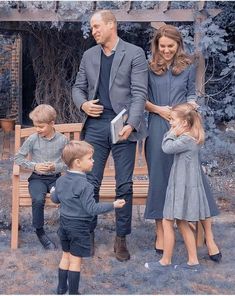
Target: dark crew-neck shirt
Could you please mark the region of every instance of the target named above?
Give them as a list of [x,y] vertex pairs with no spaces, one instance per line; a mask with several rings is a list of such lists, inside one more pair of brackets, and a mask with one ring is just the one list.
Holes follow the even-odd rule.
[[109,84],[111,68],[114,56],[115,53],[109,56],[106,56],[102,50],[101,59],[101,66],[100,70],[99,83],[97,91],[97,98],[99,99],[99,103],[104,106],[104,109],[107,110],[113,110],[110,100],[109,91]]

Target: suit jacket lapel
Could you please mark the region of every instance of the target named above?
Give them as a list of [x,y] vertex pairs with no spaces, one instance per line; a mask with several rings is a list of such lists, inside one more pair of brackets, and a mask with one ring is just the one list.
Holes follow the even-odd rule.
[[110,74],[109,89],[110,89],[117,73],[119,66],[125,54],[125,50],[124,43],[122,39],[120,39],[118,44],[116,50],[113,61]]
[[93,57],[93,71],[95,72],[93,72],[96,78],[94,88],[94,94],[96,94],[99,81],[100,72],[101,62],[101,47],[99,46],[98,45],[95,49],[94,53],[92,59]]

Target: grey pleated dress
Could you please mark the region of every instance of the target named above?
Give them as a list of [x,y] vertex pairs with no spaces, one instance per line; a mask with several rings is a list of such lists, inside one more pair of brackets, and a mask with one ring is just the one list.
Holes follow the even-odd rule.
[[[170,155],[163,152],[161,147],[164,134],[169,130],[169,122],[158,115],[153,113],[149,113],[148,122],[148,130],[149,134],[146,140],[145,148],[145,152],[149,175],[149,187],[144,216],[147,219],[163,219],[163,209],[165,201],[166,190],[173,160],[173,155]],[[172,74],[171,69],[170,69],[162,76],[157,75],[150,70],[149,71],[149,77],[148,100],[154,104],[161,106],[172,106],[192,100],[196,99],[195,90],[195,69],[194,65],[190,65],[180,74],[176,76]],[[217,215],[218,211],[209,187],[204,175],[202,175],[204,185],[207,195],[211,216]]]
[[163,217],[171,220],[176,219],[190,221],[195,221],[204,220],[207,218],[211,217],[209,205],[202,178],[202,171],[199,156],[199,152],[200,146],[197,144],[195,139],[187,135],[182,135],[177,137],[171,132],[167,132],[163,140],[162,145],[163,151],[168,154],[174,154],[174,159],[169,178],[166,194],[166,196],[163,213]]

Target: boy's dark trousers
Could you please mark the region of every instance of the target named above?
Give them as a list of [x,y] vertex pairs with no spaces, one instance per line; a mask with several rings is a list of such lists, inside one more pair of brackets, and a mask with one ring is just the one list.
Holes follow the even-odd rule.
[[51,175],[40,175],[33,172],[31,176],[30,176],[28,180],[29,182],[29,192],[32,199],[32,223],[34,228],[38,229],[42,228],[44,225],[44,213],[45,197],[48,192],[50,192],[50,189],[54,186],[57,179],[61,174],[60,173]]

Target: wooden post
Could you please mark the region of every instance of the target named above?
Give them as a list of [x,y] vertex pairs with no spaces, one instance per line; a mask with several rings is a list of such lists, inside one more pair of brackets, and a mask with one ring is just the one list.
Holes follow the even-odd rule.
[[[198,59],[197,63],[196,82],[196,91],[197,95],[202,96],[205,94],[205,60],[199,47],[200,42],[201,38],[200,28],[201,24],[204,19],[204,17],[202,14],[198,14],[195,18],[194,27],[195,32],[194,34],[195,52]],[[203,99],[201,103],[204,104],[204,100]]]
[[18,196],[19,188],[19,182],[15,179],[19,179],[19,175],[13,175],[13,181],[15,185],[13,189],[12,190],[12,214],[11,237],[11,249],[17,249],[18,247],[18,239],[19,215],[19,200]]
[[22,124],[22,109],[23,111],[22,102],[22,59],[23,61],[22,54],[22,37],[23,36],[19,35],[18,48],[18,79],[19,101],[19,113],[18,120],[19,118],[19,123]]

